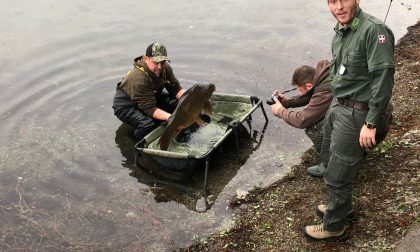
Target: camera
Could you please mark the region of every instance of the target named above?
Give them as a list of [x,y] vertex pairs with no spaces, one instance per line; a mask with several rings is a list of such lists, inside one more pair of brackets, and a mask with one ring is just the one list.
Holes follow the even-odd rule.
[[272,105],[276,103],[275,102],[274,98],[280,99],[279,98],[279,96],[275,95],[272,96],[266,100],[266,102],[268,105]]

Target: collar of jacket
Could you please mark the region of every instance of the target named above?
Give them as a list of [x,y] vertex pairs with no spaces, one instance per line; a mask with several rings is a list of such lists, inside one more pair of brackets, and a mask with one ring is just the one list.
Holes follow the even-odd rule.
[[340,28],[342,27],[338,22],[336,25],[334,29],[334,31],[338,33],[339,32],[347,31],[349,29],[353,31],[355,31],[360,27],[361,23],[361,17],[363,14],[363,12],[359,6],[354,16],[350,22],[350,23],[351,24],[344,28]]
[[139,56],[134,59],[134,63],[133,64],[135,68],[142,69],[142,71],[144,71],[148,77],[153,78],[157,78],[165,75],[165,70],[164,68],[161,74],[161,76],[158,76],[154,73],[148,68],[146,63],[144,59],[144,56]]

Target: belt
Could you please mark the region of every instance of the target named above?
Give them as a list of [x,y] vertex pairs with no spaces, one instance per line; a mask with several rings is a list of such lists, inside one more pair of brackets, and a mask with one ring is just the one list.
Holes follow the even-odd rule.
[[357,102],[347,99],[337,98],[338,103],[342,105],[347,107],[356,109],[365,111],[369,111],[369,107],[367,103],[363,103]]

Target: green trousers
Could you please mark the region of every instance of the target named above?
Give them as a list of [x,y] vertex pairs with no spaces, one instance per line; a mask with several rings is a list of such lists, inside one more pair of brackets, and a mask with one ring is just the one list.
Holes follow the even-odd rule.
[[310,139],[313,143],[315,147],[317,152],[320,153],[321,151],[322,144],[323,140],[323,119],[321,120],[315,124],[305,129],[305,132],[306,134]]
[[[329,231],[338,231],[344,228],[347,213],[352,209],[352,183],[357,174],[358,169],[363,158],[365,150],[359,145],[359,138],[361,129],[364,124],[367,112],[343,106],[334,99],[331,105],[324,121],[324,135],[321,152],[321,161],[328,166],[324,177],[329,193],[326,212],[323,220],[324,228]],[[391,105],[387,109],[382,115],[380,121],[377,125],[377,135],[381,139],[376,139],[379,141],[383,140],[389,128],[391,117]]]

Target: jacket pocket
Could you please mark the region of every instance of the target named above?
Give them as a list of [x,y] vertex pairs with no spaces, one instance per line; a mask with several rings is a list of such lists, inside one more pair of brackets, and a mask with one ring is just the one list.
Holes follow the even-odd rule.
[[369,80],[369,74],[367,68],[367,63],[366,59],[362,54],[354,53],[351,53],[347,54],[345,59],[343,63],[346,69],[345,73],[342,75],[342,79],[351,80]]

